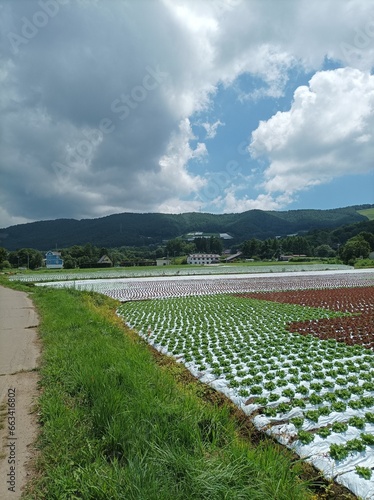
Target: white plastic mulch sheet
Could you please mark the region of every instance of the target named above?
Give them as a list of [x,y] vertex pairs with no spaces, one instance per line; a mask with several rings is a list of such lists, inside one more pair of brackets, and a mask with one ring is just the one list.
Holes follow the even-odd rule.
[[194,295],[208,295],[224,293],[235,293],[257,291],[291,290],[361,286],[371,286],[374,282],[374,270],[342,270],[338,271],[321,271],[305,272],[301,271],[274,273],[248,274],[244,278],[243,274],[195,276],[126,278],[108,279],[84,279],[44,282],[36,283],[37,286],[66,287],[99,292],[123,302],[137,300],[143,300],[156,298],[179,297]]

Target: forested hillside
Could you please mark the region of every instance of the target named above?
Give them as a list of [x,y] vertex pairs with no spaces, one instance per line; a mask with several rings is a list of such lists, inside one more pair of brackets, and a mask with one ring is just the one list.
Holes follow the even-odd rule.
[[188,213],[176,214],[147,213],[143,214],[129,213],[111,215],[103,218],[78,220],[72,219],[59,219],[51,221],[43,221],[13,226],[0,230],[0,246],[10,250],[28,247],[40,250],[45,250],[56,247],[61,248],[89,243],[101,247],[142,246],[153,244],[157,245],[168,239],[172,239],[192,231],[199,231],[209,233],[229,233],[232,237],[231,244],[236,244],[252,238],[265,239],[299,233],[305,233],[312,230],[333,229],[346,225],[369,220],[357,210],[368,209],[374,205],[361,205],[330,210],[297,210],[280,212],[272,211],[251,210],[243,213],[227,214]]

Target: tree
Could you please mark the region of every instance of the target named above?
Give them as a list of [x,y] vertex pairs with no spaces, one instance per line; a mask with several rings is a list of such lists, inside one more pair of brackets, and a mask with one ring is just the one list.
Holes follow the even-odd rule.
[[99,249],[90,243],[86,243],[83,248],[84,254],[86,256],[92,261],[97,261],[99,258]]
[[357,236],[362,238],[369,243],[371,251],[374,251],[374,234],[366,231],[361,231]]
[[103,257],[104,255],[108,255],[109,253],[107,248],[103,247],[102,247],[99,252],[99,258]]
[[65,258],[64,259],[64,269],[72,269],[76,267],[76,260],[70,256],[69,255]]
[[223,250],[223,245],[221,239],[217,237],[213,236],[211,236],[209,240],[209,252],[221,255]]
[[353,263],[358,258],[362,258],[364,259],[368,257],[371,249],[369,244],[362,236],[358,235],[348,240],[341,250],[340,254],[342,259],[344,263],[348,264],[349,263]]
[[272,258],[274,258],[277,260],[279,260],[281,252],[281,248],[280,241],[276,238],[272,240],[271,239],[272,254]]
[[8,254],[8,253],[6,249],[2,247],[0,247],[0,268],[1,270],[4,266],[4,262],[7,260]]
[[330,257],[335,255],[335,251],[327,244],[323,244],[316,247],[314,252],[316,257]]
[[281,241],[283,252],[285,253],[297,255],[301,255],[303,254],[308,256],[311,255],[311,249],[308,241],[305,237],[297,236],[291,236],[286,238]]
[[[167,243],[166,248],[166,255],[170,257],[172,257],[184,255],[187,253],[191,253],[191,245],[189,242],[185,242],[182,238],[176,238],[171,240],[170,239]],[[195,249],[195,245],[193,245],[193,249]]]
[[240,247],[241,250],[245,257],[250,258],[258,257],[261,251],[262,242],[257,239],[253,238],[244,242],[243,243]]
[[273,256],[273,251],[272,244],[270,239],[268,239],[263,242],[262,241],[261,251],[260,255],[261,259],[271,259]]
[[82,246],[75,245],[71,247],[62,251],[62,253],[63,257],[68,254],[69,255],[73,258],[76,259],[83,256],[84,254],[84,250]]
[[20,264],[19,263],[18,252],[14,251],[11,251],[8,256],[8,260],[10,263],[12,267],[19,267]]
[[29,261],[29,268],[32,269],[36,269],[40,267],[42,267],[43,261],[43,256],[40,252],[36,250],[32,250],[32,252]]
[[158,258],[162,258],[164,255],[164,248],[162,247],[157,247],[155,251],[155,256],[156,260]]
[[124,258],[124,253],[117,249],[113,249],[110,253],[111,255],[111,259],[113,263],[113,266],[117,266],[121,263]]
[[195,238],[194,241],[196,249],[196,251],[199,253],[207,253],[209,250],[209,243],[207,238],[202,237],[200,238]]
[[37,250],[29,248],[23,248],[15,252],[10,252],[8,259],[10,263],[13,267],[25,267],[31,269],[35,269],[42,266],[43,260],[43,255]]

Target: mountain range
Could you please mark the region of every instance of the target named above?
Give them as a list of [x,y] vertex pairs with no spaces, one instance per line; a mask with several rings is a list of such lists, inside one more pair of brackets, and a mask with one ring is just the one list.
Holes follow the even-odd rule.
[[314,229],[333,229],[341,226],[370,220],[367,213],[374,209],[374,205],[361,205],[327,210],[308,209],[304,210],[274,211],[251,210],[241,213],[224,214],[194,213],[171,214],[157,213],[127,213],[115,214],[100,218],[79,220],[73,219],[61,219],[40,221],[12,226],[0,230],[0,245],[8,250],[16,250],[22,248],[32,248],[44,251],[53,248],[62,248],[89,243],[99,247],[145,246],[162,244],[166,240],[176,238],[191,232],[197,232],[218,234],[227,233],[231,236],[230,246],[252,238],[264,239],[293,234],[303,234]]

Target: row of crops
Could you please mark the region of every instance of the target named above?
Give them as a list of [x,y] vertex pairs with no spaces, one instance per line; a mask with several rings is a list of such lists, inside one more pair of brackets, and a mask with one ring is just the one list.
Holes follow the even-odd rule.
[[244,277],[239,275],[221,276],[207,276],[203,278],[196,276],[187,277],[183,276],[170,278],[166,277],[162,278],[82,280],[37,283],[41,286],[66,287],[73,287],[79,290],[94,291],[105,294],[120,301],[131,301],[157,298],[208,295],[226,293],[239,293],[280,290],[319,289],[326,289],[345,288],[355,286],[367,286],[373,284],[373,273],[352,271],[332,272],[317,272],[306,274],[301,272],[283,275],[283,273],[262,275],[248,275]]
[[[120,305],[119,313],[130,327],[134,329],[159,351],[172,356],[184,364],[199,379],[225,394],[247,414],[258,428],[271,435],[322,470],[327,478],[333,478],[364,499],[374,499],[374,352],[359,345],[347,345],[332,338],[320,339],[315,332],[300,335],[289,330],[290,324],[307,325],[339,320],[342,324],[360,309],[373,312],[374,300],[374,287],[367,287],[355,306],[352,302],[349,308],[341,307],[341,288],[330,289],[331,283],[326,283],[325,287],[320,286],[319,293],[329,298],[329,307],[310,307],[284,301],[275,302],[266,300],[266,292],[256,294],[262,299],[235,296],[227,294],[181,296],[162,300],[130,301]],[[278,282],[278,290],[303,290],[289,277],[288,284]],[[345,282],[346,290],[357,281]],[[365,277],[372,284],[373,273]],[[371,323],[371,336],[374,329]]]
[[305,272],[327,270],[348,270],[353,269],[349,266],[340,264],[285,264],[267,266],[265,265],[258,266],[254,265],[239,266],[230,264],[231,265],[193,266],[188,266],[158,267],[142,269],[141,267],[109,269],[98,270],[94,271],[78,271],[70,272],[66,271],[46,272],[44,273],[40,272],[32,274],[28,273],[19,273],[10,277],[10,281],[36,282],[49,281],[74,280],[100,279],[133,278],[131,277],[144,278],[162,276],[178,276],[182,275],[187,276],[227,274],[229,275],[236,274],[261,273],[292,272],[300,271]]

